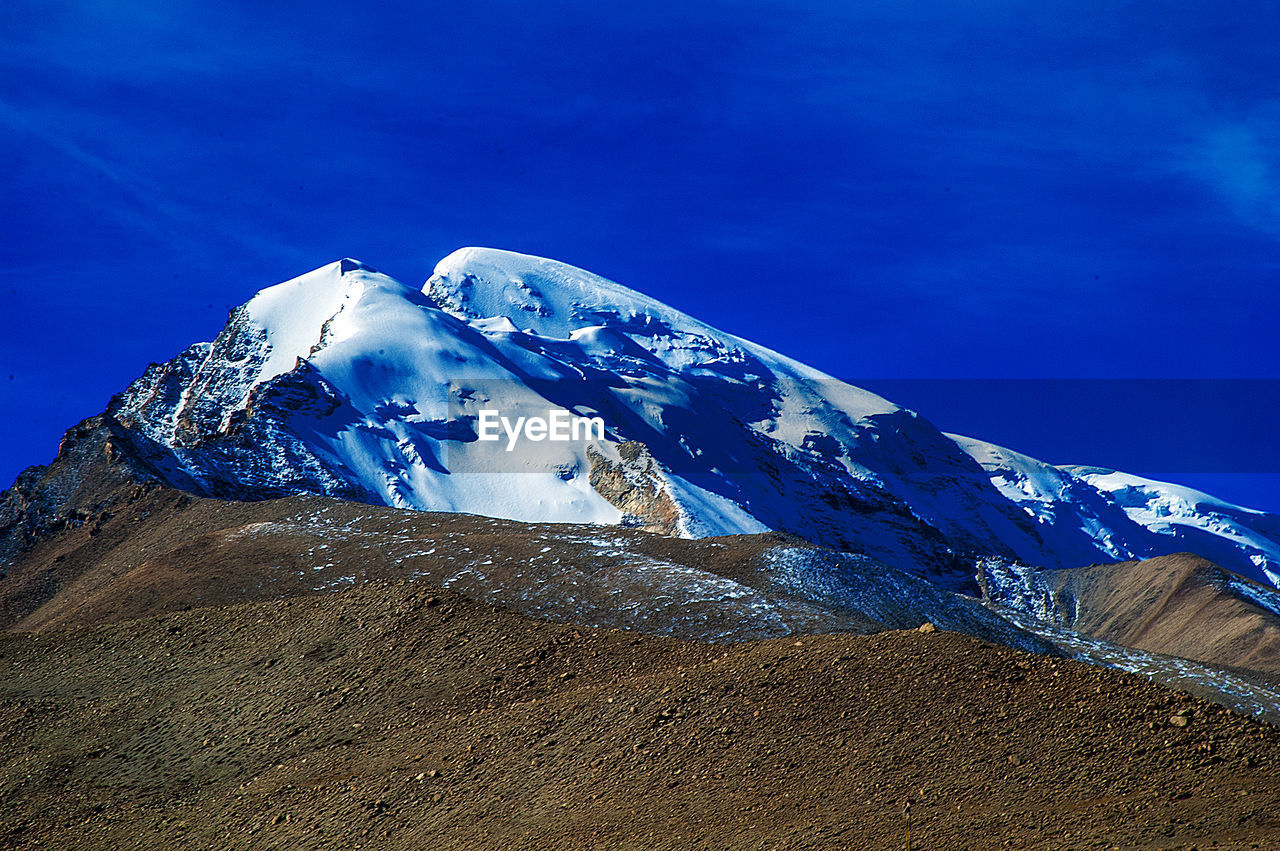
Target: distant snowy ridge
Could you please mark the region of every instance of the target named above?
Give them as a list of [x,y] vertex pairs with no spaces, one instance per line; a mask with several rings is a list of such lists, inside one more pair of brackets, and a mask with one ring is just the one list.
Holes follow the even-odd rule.
[[1062,468],[1108,495],[1134,522],[1173,541],[1164,548],[1174,551],[1191,551],[1246,576],[1258,576],[1254,572],[1239,568],[1239,556],[1244,556],[1271,585],[1280,587],[1280,517],[1263,512],[1234,505],[1192,489],[1101,468],[1076,466]]
[[[465,248],[443,259],[421,291],[402,284],[358,261],[342,260],[263,291],[233,313],[220,335],[150,369],[114,401],[108,413],[124,428],[126,450],[164,482],[203,494],[244,500],[308,492],[408,508],[472,513],[519,520],[635,525],[691,537],[779,529],[839,550],[861,553],[946,587],[975,591],[974,558],[987,556],[1047,567],[1073,566],[1192,549],[1249,578],[1274,582],[1280,557],[1276,518],[1215,502],[1180,501],[1176,523],[1160,511],[1159,483],[1120,486],[1097,471],[1055,468],[989,444],[944,435],[916,414],[754,343],[724,333],[627,287],[562,263],[493,249]],[[603,418],[608,428],[604,441],[523,443],[513,452],[476,438],[478,413],[485,408],[534,417],[555,408]]]
[[[1180,552],[1193,552],[1236,573],[1271,586],[1280,587],[1280,517],[1237,506],[1192,489],[1096,467],[1050,465],[1005,448],[964,437],[951,437],[984,467],[999,490],[1045,528],[1048,535],[1077,524],[1109,558],[1095,560],[1101,562],[1146,558]],[[1087,552],[1069,552],[1069,541],[1054,542],[1068,567],[1089,564]]]

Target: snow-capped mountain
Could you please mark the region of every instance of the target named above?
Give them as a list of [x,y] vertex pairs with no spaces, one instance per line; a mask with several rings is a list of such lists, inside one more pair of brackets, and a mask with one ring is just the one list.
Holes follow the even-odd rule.
[[[216,341],[194,345],[168,363],[154,365],[111,404],[112,452],[129,457],[163,482],[200,494],[245,500],[308,492],[406,508],[472,513],[534,522],[563,521],[634,525],[690,537],[782,530],[835,549],[859,553],[949,587],[976,589],[974,558],[989,557],[1047,567],[1068,567],[1192,550],[1248,577],[1274,583],[1280,572],[1280,521],[1181,489],[1087,468],[1056,468],[989,444],[943,434],[918,415],[754,343],[724,333],[628,288],[563,263],[491,249],[467,248],[442,260],[422,289],[406,286],[357,261],[344,260],[269,288],[234,311]],[[603,421],[604,436],[554,442],[524,431],[524,439],[485,439],[485,417],[497,412],[508,424],[557,412]]]

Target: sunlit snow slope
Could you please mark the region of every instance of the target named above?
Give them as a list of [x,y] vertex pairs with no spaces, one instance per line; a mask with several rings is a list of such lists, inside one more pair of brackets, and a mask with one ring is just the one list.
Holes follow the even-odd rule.
[[[564,263],[489,249],[467,248],[445,257],[421,291],[402,284],[354,260],[343,260],[263,291],[235,311],[215,342],[197,344],[166,364],[155,365],[113,402],[110,414],[125,428],[127,451],[167,483],[206,495],[246,499],[310,492],[402,507],[472,513],[529,521],[574,521],[634,525],[691,537],[779,529],[831,547],[861,553],[953,587],[972,587],[974,555],[1056,568],[1160,554],[1177,542],[1247,576],[1274,579],[1277,519],[1218,504],[1187,502],[1176,532],[1150,505],[1096,472],[1054,468],[988,444],[943,435],[918,415],[762,347],[720,331],[641,294]],[[479,415],[488,408],[513,419],[559,409],[606,422],[605,440],[496,442],[480,440]]]

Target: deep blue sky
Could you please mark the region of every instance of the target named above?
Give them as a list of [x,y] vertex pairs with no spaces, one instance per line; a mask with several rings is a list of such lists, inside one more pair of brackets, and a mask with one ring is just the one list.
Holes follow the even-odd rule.
[[[437,259],[461,245],[489,245],[556,257],[631,285],[719,326],[847,378],[1280,378],[1275,356],[1280,229],[1280,18],[1273,4],[1108,3],[984,2],[699,3],[509,2],[381,3],[374,12],[331,3],[6,2],[0,8],[0,247],[7,309],[0,314],[0,480],[52,456],[63,428],[97,411],[146,366],[218,331],[228,309],[263,287],[349,254],[410,283],[425,279]],[[1099,459],[1057,456],[1032,417],[1002,418],[991,396],[902,398],[946,429],[971,432],[1066,463]],[[1280,512],[1280,477],[1207,469],[1183,449],[1158,469],[1242,502]],[[1122,461],[1133,429],[1113,436],[1098,416],[1096,445]],[[1270,416],[1276,409],[1237,399],[1206,418]]]

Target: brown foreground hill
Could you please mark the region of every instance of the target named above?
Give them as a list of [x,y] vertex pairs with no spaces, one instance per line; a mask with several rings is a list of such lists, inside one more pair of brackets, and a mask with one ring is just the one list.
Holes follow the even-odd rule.
[[203,608],[132,621],[0,638],[0,843],[15,848],[902,848],[904,801],[913,801],[913,849],[1277,848],[1280,839],[1280,731],[1213,705],[1114,671],[1016,651],[952,633],[908,631],[777,639],[718,646],[534,620],[417,583],[376,581],[336,594]]
[[[890,627],[920,624],[918,605],[881,595],[869,609],[831,608],[779,585],[765,565],[770,555],[815,555],[802,542],[771,535],[688,542],[624,529],[535,526],[457,515],[428,515],[307,497],[248,504],[204,500],[111,475],[59,477],[55,466],[42,489],[13,489],[2,510],[11,560],[0,590],[0,764],[0,846],[18,848],[309,848],[894,849],[904,847],[903,804],[912,800],[914,850],[1009,848],[1061,849],[1280,848],[1280,730],[1138,677],[1002,646],[998,639],[1054,651],[977,601],[920,599],[973,635]],[[1274,623],[1239,599],[1212,598],[1220,577],[1201,564],[1182,572],[1141,565],[1083,570],[1052,590],[1112,608],[1110,621],[1084,605],[1078,629],[1163,650],[1171,641],[1266,675]],[[1210,646],[1175,625],[1208,610],[1236,625],[1232,639]],[[1114,596],[1160,602],[1158,619]],[[878,566],[844,559],[850,583]]]

